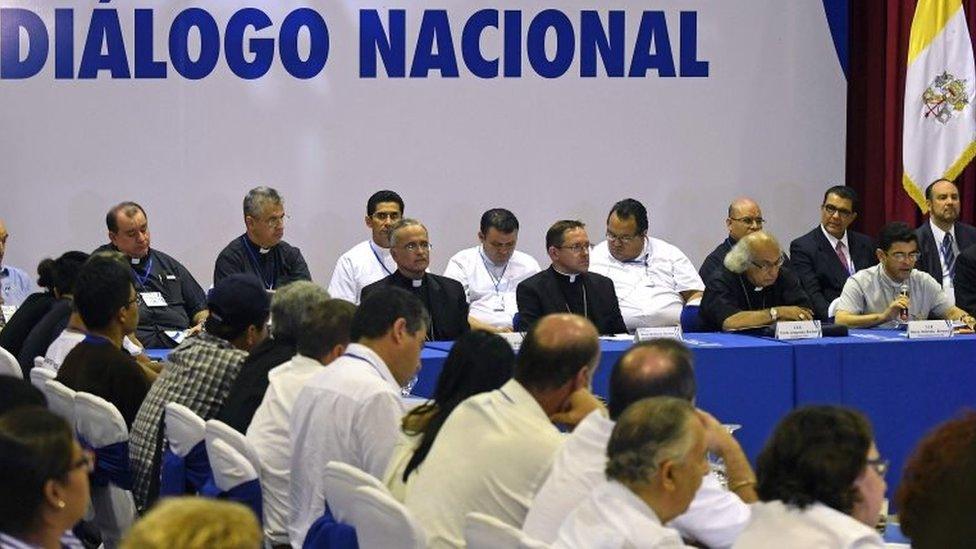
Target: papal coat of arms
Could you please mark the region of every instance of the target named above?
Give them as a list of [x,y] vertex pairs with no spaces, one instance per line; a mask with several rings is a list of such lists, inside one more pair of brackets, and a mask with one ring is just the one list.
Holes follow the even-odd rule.
[[954,114],[964,109],[969,103],[967,88],[967,80],[957,78],[945,70],[941,75],[937,76],[925,91],[922,98],[924,105],[924,118],[932,116],[942,124],[947,124]]

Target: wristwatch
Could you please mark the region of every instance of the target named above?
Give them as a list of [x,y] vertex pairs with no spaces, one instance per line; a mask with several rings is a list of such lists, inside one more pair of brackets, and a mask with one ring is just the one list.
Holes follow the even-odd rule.
[[777,321],[778,314],[776,309],[777,308],[773,307],[769,309],[769,313],[772,321],[775,322]]

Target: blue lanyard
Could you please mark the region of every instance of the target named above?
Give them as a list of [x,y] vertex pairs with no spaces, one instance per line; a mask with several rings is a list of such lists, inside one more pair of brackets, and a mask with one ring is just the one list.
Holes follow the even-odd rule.
[[392,275],[392,272],[387,268],[382,260],[379,255],[373,247],[370,242],[369,247],[370,249],[383,270],[388,274],[386,275]]
[[133,266],[136,276],[136,280],[140,288],[144,288],[145,284],[148,280],[151,275],[153,260],[152,256],[150,255],[144,274],[140,276],[137,269]]
[[489,276],[492,281],[496,295],[500,294],[499,293],[499,288],[503,280],[504,275],[507,269],[508,261],[503,268],[500,276],[496,279],[489,266],[488,261],[481,248],[479,246],[479,255],[480,255],[486,270],[488,272]]
[[255,269],[256,273],[261,280],[266,289],[270,290],[274,289],[277,275],[277,260],[275,257],[274,261],[273,270],[270,279],[266,281],[264,274],[256,255],[250,245],[246,236],[242,235],[241,239],[249,255],[252,265]]
[[99,335],[88,333],[82,341],[84,343],[104,344],[108,343],[111,345],[112,341],[105,337]]

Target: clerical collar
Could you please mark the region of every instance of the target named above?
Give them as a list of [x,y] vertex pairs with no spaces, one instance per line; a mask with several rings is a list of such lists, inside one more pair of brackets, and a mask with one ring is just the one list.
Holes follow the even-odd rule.
[[581,273],[571,274],[563,273],[560,271],[553,264],[552,268],[555,273],[564,277],[568,278],[570,283],[574,283],[576,279]]
[[245,234],[245,237],[248,244],[260,254],[266,254],[271,251],[274,247],[268,248],[262,247],[255,243],[249,236]]
[[418,288],[422,286],[424,281],[424,275],[419,279],[414,279],[407,276],[398,269],[395,273],[396,276],[406,281],[409,281],[411,287]]

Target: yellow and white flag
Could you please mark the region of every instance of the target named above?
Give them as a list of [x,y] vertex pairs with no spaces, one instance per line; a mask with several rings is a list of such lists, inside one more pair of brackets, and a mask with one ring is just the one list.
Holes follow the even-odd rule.
[[961,0],[918,0],[910,33],[905,91],[903,138],[903,187],[924,212],[926,208],[923,189],[939,178],[955,179],[976,154],[976,116],[973,103],[976,86],[976,69],[970,36]]

